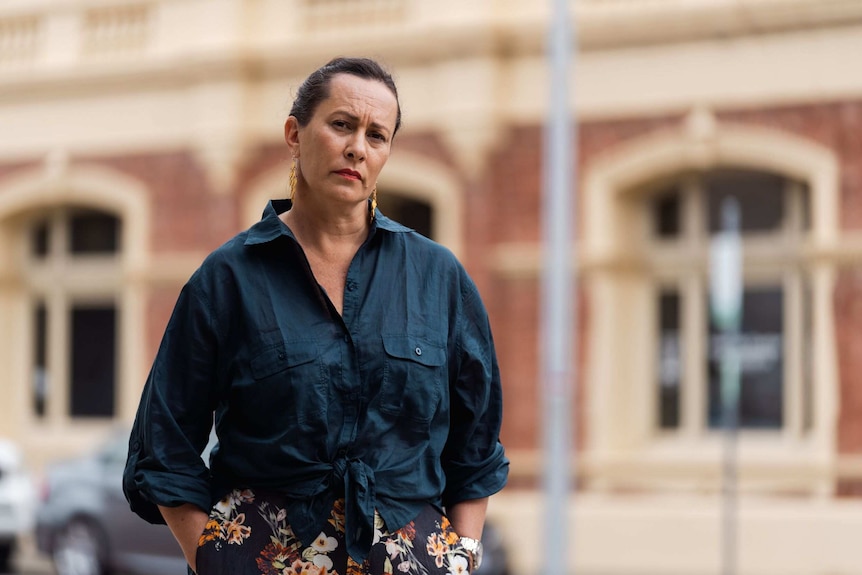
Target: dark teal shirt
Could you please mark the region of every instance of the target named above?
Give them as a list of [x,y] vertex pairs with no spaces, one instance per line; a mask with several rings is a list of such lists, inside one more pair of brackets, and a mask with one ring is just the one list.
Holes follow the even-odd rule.
[[[304,253],[278,214],[290,207],[288,201],[273,201],[266,208],[262,220],[209,255],[181,291],[145,386],[130,440],[123,488],[134,512],[151,522],[164,522],[156,505],[173,506],[188,502],[206,510],[232,487],[279,489],[290,497],[287,513],[295,534],[307,545],[320,533],[336,497],[346,498],[347,549],[355,559],[362,560],[371,546],[375,508],[392,531],[410,522],[427,503],[443,507],[493,494],[505,485],[509,465],[498,437],[502,411],[500,378],[487,314],[473,282],[450,251],[378,213],[367,238],[354,257],[347,274],[341,316],[314,279]],[[207,468],[199,457],[214,421],[219,443]]]

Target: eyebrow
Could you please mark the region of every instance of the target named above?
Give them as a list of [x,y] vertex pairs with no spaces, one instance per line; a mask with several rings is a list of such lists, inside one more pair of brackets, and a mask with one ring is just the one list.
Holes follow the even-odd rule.
[[[346,117],[353,122],[359,122],[359,117],[346,111],[340,110],[333,111],[333,115],[342,115]],[[392,130],[383,125],[373,121],[370,125],[371,128],[380,131],[384,131],[390,134]]]

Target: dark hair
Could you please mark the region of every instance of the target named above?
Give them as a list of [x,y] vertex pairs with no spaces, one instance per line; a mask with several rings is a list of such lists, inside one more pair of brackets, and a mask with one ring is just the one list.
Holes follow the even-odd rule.
[[331,79],[338,74],[350,74],[364,79],[380,81],[391,90],[396,99],[397,108],[397,115],[395,128],[393,135],[397,132],[401,124],[401,110],[396,85],[391,75],[379,64],[375,61],[367,58],[347,58],[339,57],[332,60],[309,75],[299,88],[289,115],[296,117],[300,126],[306,126],[311,119],[318,105],[329,96],[329,87]]

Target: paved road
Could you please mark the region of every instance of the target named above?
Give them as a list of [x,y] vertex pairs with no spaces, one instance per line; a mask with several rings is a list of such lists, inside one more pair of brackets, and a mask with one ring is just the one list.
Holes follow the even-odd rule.
[[54,571],[50,560],[46,557],[39,554],[35,547],[35,543],[31,537],[25,536],[19,542],[18,548],[12,560],[12,565],[14,569],[13,573],[17,575],[54,575]]
[[[11,572],[16,575],[54,575],[54,570],[49,560],[40,558],[19,558],[13,562],[14,571]],[[8,575],[6,574],[0,574],[1,575]]]

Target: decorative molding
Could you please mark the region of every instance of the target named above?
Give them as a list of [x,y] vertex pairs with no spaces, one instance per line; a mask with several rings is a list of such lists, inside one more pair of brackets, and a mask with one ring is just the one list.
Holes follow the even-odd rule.
[[480,125],[467,126],[463,124],[446,128],[441,133],[442,139],[451,150],[455,160],[470,180],[474,180],[482,175],[495,148],[504,136],[501,128],[502,122],[495,122],[492,117],[483,115],[480,119],[482,120]]
[[285,151],[285,161],[257,175],[248,186],[248,191],[241,200],[240,221],[240,228],[244,229],[249,227],[261,219],[262,214],[267,202],[272,199],[281,199],[289,197],[289,182],[290,165]]
[[227,195],[233,193],[239,172],[248,158],[249,152],[248,148],[237,141],[228,141],[224,140],[220,142],[216,140],[201,143],[193,149],[195,156],[203,167],[209,184],[216,195]]
[[0,180],[0,221],[8,217],[30,209],[56,206],[71,203],[87,205],[116,213],[123,220],[123,267],[128,270],[144,267],[148,256],[150,213],[150,193],[142,183],[118,172],[93,165],[76,165],[70,162],[67,152],[61,148],[46,155],[42,168],[22,172]]
[[134,4],[106,5],[89,8],[84,14],[82,36],[82,53],[88,56],[95,55],[117,55],[143,52],[147,47],[151,37],[151,25],[153,5],[142,2]]
[[340,31],[359,26],[380,29],[402,25],[409,16],[408,8],[411,0],[303,0],[300,6],[303,20],[305,25],[302,29],[307,34],[324,31]]
[[744,35],[760,35],[804,28],[851,24],[862,20],[862,3],[851,0],[715,0],[707,2],[681,2],[677,0],[587,0],[579,3],[577,14],[580,25],[581,44],[584,49],[600,49],[624,46],[719,39]]
[[24,63],[32,63],[36,58],[40,45],[41,19],[35,15],[27,15],[14,17],[0,18],[0,67],[8,67]]
[[392,155],[381,173],[379,181],[380,190],[421,200],[431,205],[433,216],[433,234],[436,241],[449,248],[457,258],[464,256],[464,229],[465,223],[464,190],[457,174],[447,167],[420,155],[397,150]]
[[[586,168],[583,183],[584,210],[592,216],[585,221],[583,242],[588,255],[616,253],[623,249],[619,244],[625,237],[621,217],[615,204],[617,195],[629,193],[636,185],[686,170],[703,170],[721,166],[745,167],[771,171],[810,183],[812,199],[812,248],[820,250],[834,251],[838,237],[838,159],[831,150],[814,142],[777,130],[730,124],[708,127],[711,121],[703,110],[697,110],[688,116],[682,128],[660,131],[619,146],[592,161]],[[702,123],[705,127],[690,128]]]

